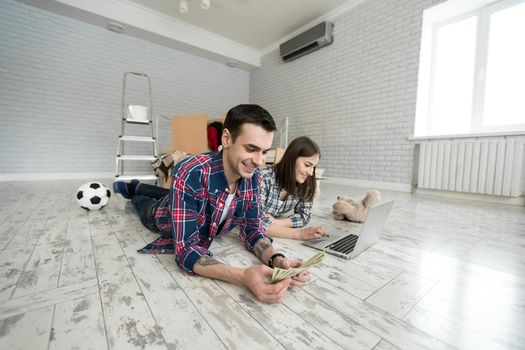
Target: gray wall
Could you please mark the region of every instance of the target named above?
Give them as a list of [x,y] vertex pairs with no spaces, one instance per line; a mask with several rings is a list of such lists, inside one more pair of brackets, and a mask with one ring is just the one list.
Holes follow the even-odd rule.
[[423,10],[442,1],[432,0],[369,0],[334,19],[335,38],[332,45],[289,63],[283,63],[277,50],[264,56],[261,68],[252,73],[250,83],[251,101],[262,105],[271,110],[277,120],[289,117],[289,140],[301,135],[308,135],[318,142],[322,152],[320,167],[327,169],[325,175],[344,178],[407,184],[411,183],[413,147],[406,139],[413,134],[417,86],[421,26]]
[[[213,116],[220,116],[232,106],[249,100],[249,73],[134,38],[28,6],[12,0],[0,0],[0,174],[29,173],[113,172],[120,124],[122,76],[127,70],[148,73],[152,79],[154,103],[157,114],[178,115],[193,113],[207,113]],[[146,94],[140,81],[130,80],[130,103],[144,104]],[[171,146],[171,126],[168,120],[161,120],[160,146]]]

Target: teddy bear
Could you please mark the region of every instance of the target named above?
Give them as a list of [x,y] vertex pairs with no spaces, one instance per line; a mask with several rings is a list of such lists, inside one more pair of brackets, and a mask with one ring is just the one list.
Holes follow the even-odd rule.
[[347,220],[355,222],[363,222],[366,217],[368,212],[368,208],[373,207],[378,203],[381,197],[380,192],[373,190],[368,191],[363,199],[359,201],[355,201],[351,198],[346,196],[338,196],[336,201],[333,205],[333,212],[335,220]]

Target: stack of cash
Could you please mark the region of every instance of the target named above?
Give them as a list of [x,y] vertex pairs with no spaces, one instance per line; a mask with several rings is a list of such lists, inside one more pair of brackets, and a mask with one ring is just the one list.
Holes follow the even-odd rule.
[[296,268],[284,269],[278,268],[274,268],[272,277],[271,282],[274,283],[284,279],[292,277],[296,275],[309,269],[310,267],[319,265],[324,259],[326,255],[325,251],[320,251],[305,262],[300,266]]

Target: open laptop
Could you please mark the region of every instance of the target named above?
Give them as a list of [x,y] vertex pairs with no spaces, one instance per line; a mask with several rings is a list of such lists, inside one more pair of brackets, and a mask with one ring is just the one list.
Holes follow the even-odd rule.
[[368,210],[367,216],[361,228],[359,235],[352,234],[344,231],[335,230],[331,230],[329,237],[306,241],[302,244],[316,249],[323,250],[328,253],[347,259],[352,259],[378,241],[382,233],[385,224],[394,203],[394,199],[378,205]]

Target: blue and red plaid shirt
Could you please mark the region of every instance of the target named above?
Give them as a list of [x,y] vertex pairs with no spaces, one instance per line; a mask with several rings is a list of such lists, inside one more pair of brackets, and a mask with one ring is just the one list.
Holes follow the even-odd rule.
[[175,253],[177,264],[193,275],[193,266],[202,255],[213,255],[208,249],[214,239],[227,233],[237,224],[241,224],[240,237],[249,251],[253,251],[254,244],[262,238],[270,238],[261,225],[262,215],[259,194],[259,186],[262,180],[258,169],[250,179],[241,178],[238,182],[236,193],[229,207],[227,218],[223,224],[219,225],[229,191],[222,160],[222,152],[200,154],[186,159],[176,165],[173,172],[173,182],[168,196],[159,200],[154,216],[155,223],[162,236],[139,251],[149,253]]
[[263,213],[263,218],[262,225],[266,231],[273,222],[265,215],[268,214],[276,218],[282,217],[293,209],[293,214],[288,215],[292,223],[292,228],[298,228],[303,227],[310,222],[312,209],[313,205],[313,201],[307,201],[301,198],[289,195],[285,201],[281,200],[281,192],[284,188],[277,182],[275,166],[271,166],[261,170],[262,182],[260,188],[260,194]]

